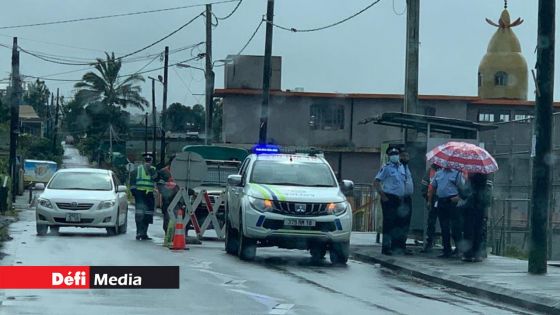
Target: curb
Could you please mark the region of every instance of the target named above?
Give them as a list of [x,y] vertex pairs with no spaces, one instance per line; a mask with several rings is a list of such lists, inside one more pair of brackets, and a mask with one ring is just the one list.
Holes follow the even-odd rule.
[[352,250],[351,255],[353,259],[367,263],[374,263],[393,270],[404,272],[420,279],[431,282],[479,296],[496,300],[502,303],[508,304],[532,310],[549,314],[560,314],[560,301],[553,299],[525,293],[506,288],[477,281],[463,277],[452,275],[442,272],[427,270],[419,270],[417,265],[399,261],[394,258],[388,258],[360,253]]

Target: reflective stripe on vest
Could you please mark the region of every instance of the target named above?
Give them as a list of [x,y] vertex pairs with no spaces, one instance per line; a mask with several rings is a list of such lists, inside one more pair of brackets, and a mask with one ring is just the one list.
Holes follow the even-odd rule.
[[152,192],[154,189],[154,185],[152,179],[146,172],[143,165],[140,165],[138,169],[136,180],[136,188],[139,190],[143,190],[147,192]]

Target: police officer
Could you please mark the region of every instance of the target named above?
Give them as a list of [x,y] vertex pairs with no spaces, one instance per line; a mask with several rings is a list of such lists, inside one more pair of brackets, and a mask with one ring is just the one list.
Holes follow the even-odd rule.
[[155,168],[152,164],[153,160],[153,156],[148,153],[143,154],[144,159],[144,163],[131,173],[131,189],[135,198],[135,218],[137,230],[136,240],[152,240],[147,234],[149,224],[153,223],[153,217],[155,205],[154,194],[155,183],[158,176]]
[[435,230],[437,218],[437,209],[434,205],[436,198],[431,198],[431,201],[429,202],[430,198],[428,197],[433,195],[433,187],[431,186],[431,182],[439,168],[436,164],[432,164],[426,172],[421,182],[422,186],[422,195],[426,201],[426,206],[428,214],[427,221],[426,234],[426,238],[424,246],[421,252],[425,253],[430,252],[434,245],[435,241]]
[[399,155],[400,151],[397,148],[389,147],[386,152],[389,157],[389,162],[382,167],[375,178],[374,187],[381,197],[381,202],[383,214],[383,231],[382,254],[387,255],[392,255],[392,247],[398,243],[397,238],[401,237],[396,230],[396,223],[397,216],[403,205],[403,198],[405,195],[405,178],[406,174],[405,169],[399,161]]
[[[440,222],[443,246],[443,254],[438,257],[443,258],[447,258],[459,254],[459,248],[462,237],[462,224],[461,215],[457,206],[459,199],[459,188],[464,181],[461,172],[448,168],[444,168],[437,171],[431,183],[436,194],[437,200],[435,204]],[[456,247],[452,252],[451,243],[451,236],[452,236]],[[431,197],[427,204],[430,204],[432,200]]]

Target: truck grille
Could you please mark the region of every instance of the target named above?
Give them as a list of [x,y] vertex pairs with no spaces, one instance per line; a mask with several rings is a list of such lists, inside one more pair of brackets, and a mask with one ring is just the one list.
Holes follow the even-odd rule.
[[277,201],[273,201],[274,207],[274,213],[285,214],[296,216],[317,216],[328,215],[327,208],[328,204],[324,203],[301,203],[293,202]]
[[56,203],[58,208],[64,210],[89,210],[93,205],[93,203]]

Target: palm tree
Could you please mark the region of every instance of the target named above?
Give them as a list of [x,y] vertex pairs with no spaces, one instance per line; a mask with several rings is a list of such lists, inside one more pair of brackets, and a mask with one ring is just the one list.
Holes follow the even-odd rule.
[[99,102],[108,107],[108,111],[113,111],[120,107],[123,109],[130,106],[142,109],[148,104],[147,100],[141,96],[141,87],[136,83],[144,82],[144,78],[138,74],[133,74],[122,80],[119,74],[122,65],[121,60],[115,57],[114,52],[110,55],[106,52],[106,60],[98,58],[95,67],[98,73],[93,72],[89,72],[84,75],[81,82],[76,83],[75,87],[78,91],[75,97],[87,105],[94,103]]

